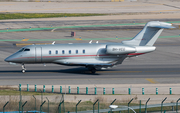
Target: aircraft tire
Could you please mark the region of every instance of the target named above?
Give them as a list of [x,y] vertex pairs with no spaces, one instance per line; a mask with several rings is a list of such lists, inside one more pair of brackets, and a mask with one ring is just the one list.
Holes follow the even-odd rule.
[[96,69],[92,69],[91,72],[93,74],[97,73],[96,72]]
[[26,70],[22,69],[22,73],[25,73],[25,71]]

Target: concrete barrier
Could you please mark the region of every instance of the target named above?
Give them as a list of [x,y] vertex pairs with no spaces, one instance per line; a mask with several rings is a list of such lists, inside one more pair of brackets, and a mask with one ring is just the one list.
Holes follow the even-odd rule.
[[[144,87],[139,86],[139,85],[128,88],[128,85],[119,85],[121,86],[111,85],[114,87],[102,87],[100,84],[99,87],[95,87],[90,85],[86,85],[89,87],[84,87],[84,85],[76,86],[71,86],[65,87],[57,85],[38,85],[29,85],[29,84],[21,86],[21,84],[18,85],[18,90],[25,91],[38,92],[43,91],[43,93],[51,92],[60,93],[64,93],[81,94],[86,94],[95,95],[99,94],[103,95],[110,94],[115,94],[116,91],[116,94],[127,95],[150,95],[148,94],[155,95],[162,95],[166,94],[167,95],[180,94],[179,87],[178,85],[171,86],[169,89],[169,86],[165,86],[159,85],[157,89],[157,86],[151,85],[153,86],[144,85]],[[38,89],[40,90],[37,90]]]

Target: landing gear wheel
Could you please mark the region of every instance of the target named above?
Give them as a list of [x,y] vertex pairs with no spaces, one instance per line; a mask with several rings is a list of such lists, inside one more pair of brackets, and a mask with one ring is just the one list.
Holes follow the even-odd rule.
[[26,73],[25,72],[26,69],[24,64],[22,64],[22,73]]
[[91,66],[87,66],[86,69],[87,67],[89,71],[93,74],[97,73],[96,72],[96,68]]
[[22,73],[25,73],[25,69],[22,69]]
[[96,69],[92,69],[91,72],[93,74],[97,73],[96,72]]

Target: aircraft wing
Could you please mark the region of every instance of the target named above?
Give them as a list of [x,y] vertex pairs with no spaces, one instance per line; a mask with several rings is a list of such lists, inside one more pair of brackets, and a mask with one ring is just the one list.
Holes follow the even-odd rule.
[[64,61],[58,60],[53,63],[64,65],[75,66],[114,66],[114,64],[104,63],[92,63],[88,62],[90,63],[77,62],[69,61]]
[[115,64],[102,63],[71,63],[68,65],[73,65],[86,66],[113,66]]

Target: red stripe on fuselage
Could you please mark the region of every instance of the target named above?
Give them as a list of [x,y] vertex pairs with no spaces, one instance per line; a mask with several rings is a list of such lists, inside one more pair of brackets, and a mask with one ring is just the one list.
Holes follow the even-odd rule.
[[[42,58],[40,57],[45,58],[49,58],[62,57],[89,57],[102,56],[111,56],[109,55],[105,54],[107,55],[75,55],[61,56],[45,56],[31,57],[25,57],[13,58],[15,59],[19,59],[32,58]],[[127,55],[141,55],[146,53],[130,53]]]
[[146,53],[130,53],[127,55],[141,55]]
[[[96,55],[70,55],[66,56],[42,56],[42,58],[48,58],[61,57],[93,57],[98,56]],[[13,58],[16,59],[29,58],[41,58],[41,56],[37,56],[39,57],[25,57]],[[97,55],[99,56],[108,56],[110,55]]]

